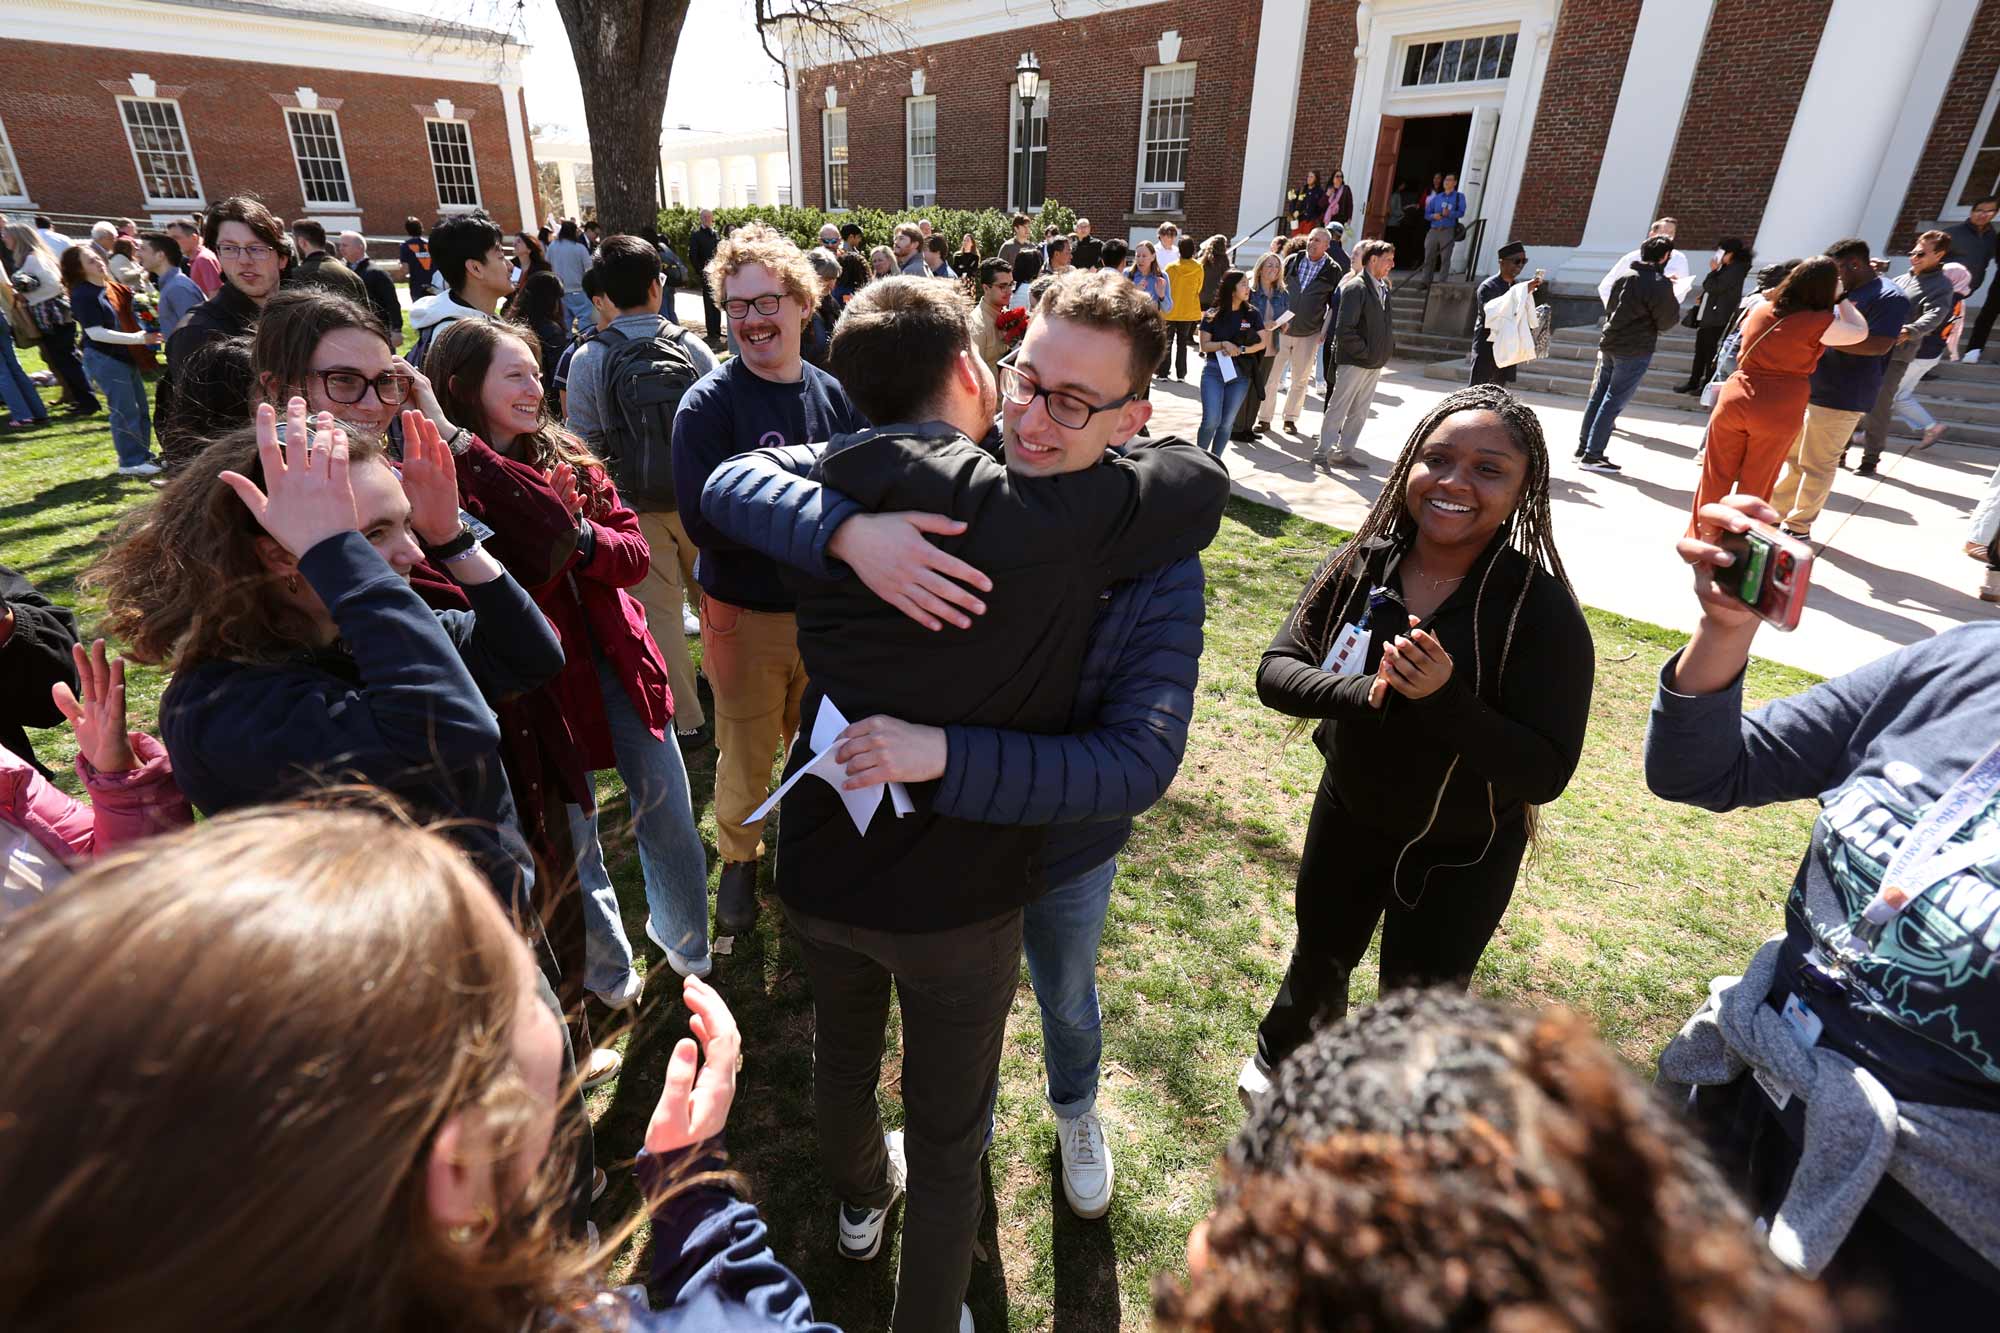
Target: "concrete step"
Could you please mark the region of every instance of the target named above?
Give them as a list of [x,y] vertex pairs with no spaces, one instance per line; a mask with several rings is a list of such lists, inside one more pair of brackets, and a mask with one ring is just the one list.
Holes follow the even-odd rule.
[[[2000,449],[2000,409],[1950,400],[1932,400],[1920,390],[1919,398],[1947,427],[1945,439],[1953,443]],[[1546,357],[1520,366],[1514,388],[1524,392],[1541,392],[1576,398],[1588,397],[1593,367],[1570,360]],[[1675,392],[1671,380],[1648,373],[1632,401],[1652,407],[1678,412],[1696,420],[1705,420],[1708,412],[1695,397]],[[1463,380],[1463,357],[1426,366],[1427,378]],[[1891,422],[1890,439],[1913,442],[1918,435],[1898,422]]]
[[[2000,364],[1989,368],[1976,365],[1940,365],[1928,374],[1917,391],[1917,398],[1939,414],[1957,416],[1967,420],[2000,420],[1992,411],[2000,406]],[[1664,347],[1652,357],[1644,382],[1666,388],[1684,382],[1692,367],[1692,350],[1672,350]],[[1552,339],[1548,364],[1567,367],[1562,373],[1581,377],[1587,384],[1595,369],[1596,346]]]

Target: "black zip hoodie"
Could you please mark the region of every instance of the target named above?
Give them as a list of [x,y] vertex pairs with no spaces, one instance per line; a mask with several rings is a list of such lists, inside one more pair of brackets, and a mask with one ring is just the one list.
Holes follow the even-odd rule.
[[[1407,625],[1373,626],[1363,674],[1339,677],[1320,669],[1328,631],[1361,618],[1372,586],[1401,587],[1390,562],[1399,550],[1388,537],[1369,542],[1365,577],[1334,607],[1344,580],[1336,579],[1281,626],[1262,659],[1256,683],[1265,705],[1290,716],[1320,720],[1313,739],[1327,760],[1326,780],[1353,817],[1402,842],[1431,826],[1424,846],[1481,845],[1499,824],[1522,819],[1524,804],[1551,802],[1564,790],[1580,758],[1594,678],[1594,646],[1580,608],[1562,584],[1498,537],[1424,625],[1452,657],[1453,671],[1443,688],[1415,701],[1391,689],[1379,710],[1366,700],[1386,639],[1407,631]],[[1503,672],[1500,665],[1510,617],[1525,580],[1528,584]],[[1438,795],[1454,757],[1459,758],[1440,803]],[[1475,669],[1483,676],[1475,694]]]

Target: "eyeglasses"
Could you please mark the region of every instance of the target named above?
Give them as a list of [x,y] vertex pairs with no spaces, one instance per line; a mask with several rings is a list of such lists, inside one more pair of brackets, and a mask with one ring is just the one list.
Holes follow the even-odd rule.
[[987,285],[989,289],[1001,291],[1012,291],[1016,285],[1012,279],[1001,281],[995,281]]
[[999,366],[998,385],[1001,394],[1010,402],[1023,407],[1031,405],[1037,397],[1042,398],[1050,418],[1058,425],[1070,429],[1084,429],[1096,414],[1117,409],[1135,400],[1139,394],[1129,393],[1109,403],[1095,404],[1067,391],[1046,389],[1009,361],[1002,361]]
[[777,314],[784,297],[777,294],[765,294],[752,299],[731,298],[723,302],[723,308],[731,320],[745,319],[753,307],[760,314],[768,317]]
[[414,382],[408,377],[393,371],[371,378],[354,370],[313,370],[308,374],[320,381],[329,400],[339,405],[352,405],[360,402],[371,387],[378,401],[385,406],[397,406],[407,401],[414,389]]
[[223,259],[245,259],[260,262],[273,256],[276,252],[273,247],[261,244],[240,245],[231,243],[223,243],[216,246],[216,253]]

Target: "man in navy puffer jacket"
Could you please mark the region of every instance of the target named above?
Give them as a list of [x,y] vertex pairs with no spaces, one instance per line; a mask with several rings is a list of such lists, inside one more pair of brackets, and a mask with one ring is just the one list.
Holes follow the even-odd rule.
[[[958,725],[934,728],[890,722],[896,744],[943,755],[932,807],[940,814],[994,825],[1049,825],[1043,857],[1048,891],[1025,908],[1023,944],[1042,1013],[1048,1094],[1058,1121],[1066,1198],[1078,1216],[1102,1217],[1112,1193],[1113,1163],[1094,1108],[1102,1044],[1094,968],[1119,852],[1130,835],[1132,818],[1155,803],[1172,780],[1184,753],[1202,644],[1204,578],[1198,556],[1167,563],[1106,588],[1092,624],[1067,734],[1050,735]],[[810,479],[824,445],[758,450],[730,459],[711,474],[701,500],[704,519],[732,539],[816,578],[831,579],[850,571],[878,596],[925,625],[967,624],[984,578],[925,539],[924,533],[955,534],[962,525],[934,514],[869,514],[847,495]],[[1144,401],[1090,415],[1082,429],[1065,426],[1038,408],[1024,413],[1004,446],[998,429],[987,441],[1011,466],[1044,472],[1077,472],[1130,443],[1146,416]],[[1100,328],[1065,330],[1092,340],[1117,334]]]

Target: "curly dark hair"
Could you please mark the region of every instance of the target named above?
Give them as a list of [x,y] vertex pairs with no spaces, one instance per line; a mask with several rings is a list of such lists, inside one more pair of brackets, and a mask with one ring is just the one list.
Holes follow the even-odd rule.
[[1164,1275],[1154,1280],[1155,1315],[1163,1328],[1185,1330],[1336,1329],[1364,1333],[1491,1329],[1525,1331],[1658,1329],[1789,1333],[1834,1326],[1819,1290],[1784,1270],[1754,1234],[1749,1219],[1692,1135],[1596,1038],[1585,1019],[1561,1008],[1531,1014],[1441,989],[1397,993],[1321,1033],[1285,1063],[1229,1151],[1207,1233],[1207,1256],[1184,1287]]

